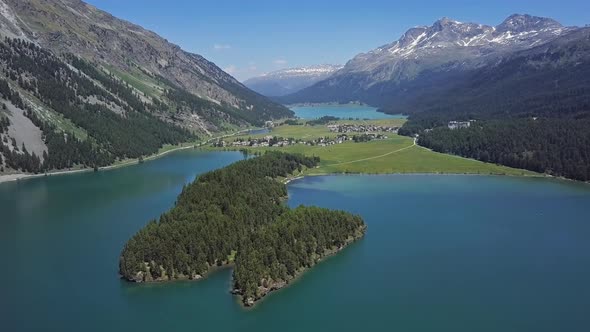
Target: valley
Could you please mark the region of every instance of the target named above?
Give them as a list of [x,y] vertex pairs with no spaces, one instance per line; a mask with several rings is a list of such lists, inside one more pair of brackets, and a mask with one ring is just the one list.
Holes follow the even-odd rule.
[[[339,103],[360,102],[375,106],[385,113],[408,115],[408,120],[398,133],[407,136],[419,135],[418,144],[436,151],[575,180],[586,181],[590,180],[590,105],[588,89],[590,85],[590,29],[586,27],[567,27],[552,19],[514,13],[497,26],[491,26],[442,18],[430,26],[419,26],[407,30],[399,40],[354,57],[341,69],[328,78],[298,92],[277,99],[287,103]],[[448,130],[448,123],[452,121],[477,121],[476,125],[466,130]]]
[[[338,135],[342,138],[344,134],[331,131],[327,126],[334,125],[346,125],[363,127],[392,128],[402,127],[406,120],[385,118],[370,120],[352,120],[342,119],[329,121],[325,124],[311,125],[307,124],[310,120],[300,120],[294,124],[282,124],[275,127],[269,132],[256,135],[239,135],[213,141],[202,148],[208,150],[239,150],[258,155],[267,151],[279,151],[320,157],[320,165],[295,176],[333,174],[377,174],[410,173],[461,174],[487,174],[521,176],[544,176],[538,173],[436,152],[417,145],[415,139],[386,131],[367,131],[347,133],[343,139],[337,140]],[[265,138],[274,138],[276,146],[251,146],[250,141]],[[380,135],[384,138],[367,141],[355,142],[353,136],[359,137],[367,134]],[[312,114],[315,108],[310,107],[302,114]],[[345,116],[349,114],[345,105],[342,109]],[[337,108],[331,108],[332,114],[338,114]],[[318,114],[323,114],[323,107],[318,107]],[[289,145],[281,146],[283,141],[289,141]],[[244,145],[243,141],[249,143]]]
[[[293,331],[541,332],[590,331],[590,220],[590,27],[587,21],[588,4],[571,0],[554,3],[483,2],[472,6],[455,0],[395,3],[386,1],[208,2],[122,0],[0,0],[0,263],[0,326],[7,331]],[[536,15],[513,13],[525,9]]]
[[[25,2],[2,0],[3,13],[0,35],[1,102],[0,119],[5,122],[0,131],[0,174],[41,174],[76,169],[95,169],[128,163],[131,159],[140,160],[157,154],[166,146],[197,141],[261,125],[266,121],[291,116],[288,109],[248,89],[210,62],[199,56],[184,51],[155,34],[140,27],[113,17],[88,4],[73,0],[52,2],[34,0]],[[55,16],[61,19],[52,22],[50,18]],[[118,29],[127,33],[114,33]]]

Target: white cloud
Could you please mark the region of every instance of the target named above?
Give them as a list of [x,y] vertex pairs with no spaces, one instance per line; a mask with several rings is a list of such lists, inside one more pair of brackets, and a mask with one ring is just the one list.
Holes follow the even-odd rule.
[[231,45],[227,44],[214,44],[213,48],[216,50],[224,50],[231,49]]
[[278,66],[282,66],[287,64],[288,62],[287,60],[283,59],[277,59],[273,61],[274,64]]
[[224,71],[231,75],[235,74],[238,70],[238,68],[234,65],[229,65],[223,69]]
[[223,68],[225,72],[231,75],[240,81],[242,81],[248,78],[260,75],[259,68],[257,67],[255,62],[249,62],[243,66],[238,66],[231,64]]

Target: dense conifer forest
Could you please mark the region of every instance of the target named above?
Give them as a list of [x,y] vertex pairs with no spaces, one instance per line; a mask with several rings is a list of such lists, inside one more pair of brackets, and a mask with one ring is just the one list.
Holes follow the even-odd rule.
[[[48,148],[48,152],[41,163],[39,156],[28,153],[25,146],[10,150],[6,141],[1,143],[0,149],[6,159],[7,165],[17,170],[36,173],[47,170],[68,168],[77,165],[89,167],[105,166],[113,163],[115,159],[136,158],[154,153],[165,144],[175,144],[196,138],[186,130],[160,120],[149,111],[151,106],[143,102],[130,88],[120,81],[100,71],[83,60],[71,56],[67,57],[79,71],[74,70],[63,61],[32,43],[16,39],[6,38],[0,45],[0,61],[5,79],[0,80],[0,96],[19,108],[25,110],[25,114],[38,127],[43,131],[44,141]],[[10,86],[8,80],[68,119],[75,125],[86,130],[90,138],[83,141],[72,133],[60,131],[56,126],[41,119],[22,98],[19,92]],[[99,82],[101,87],[88,78],[89,76]],[[113,109],[121,109],[120,114],[116,113]]]
[[341,248],[363,234],[365,227],[362,218],[343,212],[303,206],[291,211],[283,202],[287,194],[286,185],[276,180],[307,167],[314,167],[318,162],[317,158],[275,152],[238,162],[227,167],[204,174],[183,189],[174,208],[162,215],[158,221],[152,221],[129,240],[123,249],[120,260],[120,273],[126,279],[139,282],[144,281],[182,279],[199,279],[214,267],[235,262],[234,279],[234,291],[241,294],[245,304],[249,305],[272,290],[283,286],[303,269],[312,266],[322,257]]
[[307,121],[306,124],[309,125],[313,126],[318,125],[325,125],[330,123],[331,122],[339,120],[340,118],[332,116],[323,116],[317,119]]
[[[470,127],[452,130],[447,127],[449,119],[454,119],[449,113],[442,116],[435,114],[416,114],[398,131],[402,135],[409,135],[419,134],[418,144],[438,152],[449,153],[493,163],[584,181],[590,181],[590,119],[586,118],[557,117],[547,118],[528,117],[488,118],[474,116]],[[469,119],[458,115],[455,119],[463,120]]]
[[590,120],[558,119],[514,119],[510,120],[492,120],[477,122],[468,128],[453,130],[441,128],[422,134],[419,139],[419,144],[430,148],[438,152],[451,153],[487,162],[491,162],[524,169],[561,176],[583,181],[590,181]]
[[305,207],[301,206],[281,214],[277,221],[250,234],[248,241],[241,242],[236,257],[236,265],[234,273],[235,291],[245,298],[259,299],[271,290],[279,288],[307,268],[311,267],[324,257],[339,250],[362,235],[364,231],[363,222],[361,218],[342,211],[336,211],[315,207]]

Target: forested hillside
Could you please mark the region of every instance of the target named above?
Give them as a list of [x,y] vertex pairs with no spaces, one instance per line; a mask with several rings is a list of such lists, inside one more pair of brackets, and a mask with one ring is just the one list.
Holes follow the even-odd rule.
[[512,167],[525,169],[583,181],[590,181],[590,119],[540,119],[525,119],[491,120],[477,122],[469,128],[453,130],[445,128],[439,128],[422,134],[419,139],[419,144],[439,152],[455,154],[488,162],[496,163]]
[[[385,112],[396,113],[406,109],[410,114],[409,120],[400,130],[400,134],[407,135],[420,134],[419,144],[432,148],[436,151],[452,153],[485,161],[586,181],[590,180],[590,120],[590,29],[579,29],[542,46],[518,53],[494,66],[473,71],[453,77],[433,78],[431,87],[414,87],[393,106],[386,108]],[[468,129],[447,130],[448,121],[463,121],[476,120]]]
[[204,174],[183,189],[174,208],[160,217],[159,221],[152,221],[129,240],[122,252],[120,260],[120,272],[124,278],[137,282],[159,280],[186,279],[199,279],[214,267],[235,261],[234,282],[234,291],[241,295],[245,304],[250,305],[274,289],[282,287],[297,275],[302,269],[312,266],[325,255],[338,250],[364,233],[364,222],[358,217],[342,212],[303,207],[291,211],[282,203],[287,194],[286,186],[277,180],[305,167],[313,167],[318,163],[318,159],[282,153],[268,153],[263,156],[238,162],[225,168]]
[[[49,52],[29,42],[6,38],[0,45],[0,66],[5,80],[0,80],[0,96],[15,107],[15,112],[21,111],[34,125],[42,130],[44,141],[48,149],[45,156],[29,154],[24,143],[22,147],[10,147],[4,142],[1,148],[8,166],[16,170],[35,172],[66,168],[78,165],[90,167],[110,165],[116,159],[135,158],[154,153],[164,144],[175,144],[195,137],[189,131],[160,120],[151,112],[154,106],[143,102],[128,86],[112,77],[102,75],[100,83],[91,80],[85,72],[75,69]],[[40,105],[60,114],[78,128],[83,128],[88,137],[82,141],[72,132],[65,132],[56,127],[55,123],[45,120],[50,111],[40,111]],[[98,76],[98,70],[88,71],[89,66],[80,66],[84,61],[71,57],[73,64],[87,70],[92,76]]]
[[[108,69],[133,87],[150,98],[159,98],[165,89],[174,88],[187,92],[209,102],[221,111],[228,109],[255,118],[257,122],[288,116],[292,114],[288,109],[250,90],[214,64],[203,57],[186,51],[155,33],[135,24],[118,18],[80,0],[63,0],[57,1],[35,0],[3,0],[3,25],[0,29],[0,35],[19,38],[34,42],[60,57],[73,54],[89,62]],[[224,128],[217,128],[206,121],[195,117],[195,110],[174,107],[175,111],[173,120],[185,127],[190,124],[196,127],[210,127],[209,131],[218,131]]]
[[105,166],[129,158],[141,158],[155,153],[165,145],[172,145],[263,124],[268,120],[288,117],[293,114],[289,109],[250,90],[205,58],[185,51],[151,31],[115,17],[79,0],[46,1],[42,0],[0,0],[0,82],[2,91],[0,117],[3,121],[0,136],[0,173],[35,173],[62,169]]

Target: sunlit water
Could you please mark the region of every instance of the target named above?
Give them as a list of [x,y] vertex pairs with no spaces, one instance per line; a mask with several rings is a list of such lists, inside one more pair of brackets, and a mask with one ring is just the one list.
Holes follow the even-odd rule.
[[182,186],[202,172],[223,166],[243,158],[240,153],[180,151],[154,161],[118,170],[36,179],[0,185],[0,263],[0,331],[408,331],[590,331],[590,189],[587,185],[552,180],[478,176],[400,175],[382,176],[331,176],[303,178],[289,184],[289,205],[310,204],[361,214],[369,228],[365,238],[314,268],[293,285],[268,297],[253,309],[245,311],[230,293],[231,269],[222,270],[204,281],[141,285],[121,281],[117,274],[118,256],[126,240],[146,223],[171,207]]
[[304,119],[316,119],[325,116],[331,116],[338,117],[342,119],[368,119],[372,120],[377,119],[401,119],[406,117],[402,115],[394,115],[378,112],[376,108],[363,105],[321,105],[319,106],[310,106],[292,107],[291,109],[297,117]]

